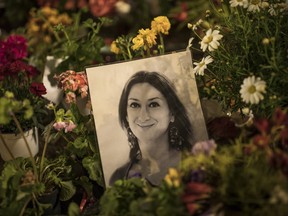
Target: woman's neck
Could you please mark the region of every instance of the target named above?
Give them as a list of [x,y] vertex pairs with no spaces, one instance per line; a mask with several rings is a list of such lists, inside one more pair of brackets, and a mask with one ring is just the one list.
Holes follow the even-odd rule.
[[139,145],[141,150],[142,156],[144,158],[152,158],[156,160],[160,158],[161,158],[165,157],[169,155],[169,144],[168,135],[164,136],[163,135],[160,139],[151,141],[151,140],[143,142],[139,141]]

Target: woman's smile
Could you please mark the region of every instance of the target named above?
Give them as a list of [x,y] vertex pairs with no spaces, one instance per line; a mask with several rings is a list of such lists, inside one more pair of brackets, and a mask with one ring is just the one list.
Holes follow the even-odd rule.
[[159,138],[164,135],[166,136],[168,127],[173,117],[168,106],[168,104],[165,98],[160,91],[151,85],[147,83],[140,83],[134,85],[131,90],[128,96],[127,113],[127,120],[132,131],[136,137],[140,140],[155,140]]
[[142,128],[150,128],[156,124],[141,124],[137,123],[138,126]]

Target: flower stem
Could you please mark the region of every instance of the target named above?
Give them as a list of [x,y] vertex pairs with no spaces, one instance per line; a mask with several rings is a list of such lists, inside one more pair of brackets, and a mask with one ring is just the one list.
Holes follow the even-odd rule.
[[160,54],[164,54],[165,52],[164,42],[162,34],[161,33],[159,34],[161,47],[160,48]]
[[15,159],[15,158],[10,149],[9,149],[7,144],[1,132],[0,133],[0,138],[6,149],[13,160]]
[[51,125],[48,129],[48,132],[46,138],[45,136],[45,141],[42,154],[41,157],[40,163],[40,167],[39,170],[40,168],[39,174],[40,172],[39,180],[41,181],[43,176],[43,172],[42,174],[43,169],[45,156],[47,149],[49,137],[50,132],[51,132],[52,127]]
[[36,181],[38,181],[38,176],[37,172],[36,163],[35,159],[31,151],[30,147],[26,138],[24,134],[24,132],[18,120],[13,112],[12,111],[11,115],[17,127],[20,132],[21,135],[24,140],[26,146],[29,153],[33,168],[34,174],[36,178]]

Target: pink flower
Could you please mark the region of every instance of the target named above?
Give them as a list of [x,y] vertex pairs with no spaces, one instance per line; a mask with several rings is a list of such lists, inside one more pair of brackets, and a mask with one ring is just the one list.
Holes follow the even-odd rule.
[[64,90],[66,94],[66,102],[69,103],[76,102],[76,97],[80,95],[83,98],[87,97],[88,93],[88,85],[87,78],[85,72],[76,72],[72,70],[66,70],[68,71],[62,73],[58,76],[55,76],[55,80],[56,78],[58,82],[58,87]]
[[76,97],[75,93],[71,92],[68,92],[66,95],[65,99],[66,103],[70,104],[71,103],[75,103],[76,101]]
[[76,128],[76,123],[75,125],[72,121],[68,121],[70,122],[66,123],[65,129],[65,133],[70,132],[74,129]]
[[59,131],[65,128],[66,127],[66,123],[62,121],[60,121],[55,123],[54,122],[53,126],[55,129]]
[[86,86],[88,85],[84,86],[80,89],[81,97],[83,98],[87,97],[88,93],[88,86]]

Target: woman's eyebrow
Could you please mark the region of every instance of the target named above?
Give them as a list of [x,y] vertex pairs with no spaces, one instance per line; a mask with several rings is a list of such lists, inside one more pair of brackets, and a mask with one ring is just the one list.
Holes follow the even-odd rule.
[[139,101],[139,99],[135,98],[131,98],[133,97],[127,99],[130,100]]
[[155,97],[148,99],[148,101],[157,100],[157,99],[161,100],[161,98],[159,97]]
[[[148,101],[157,100],[157,99],[162,100],[162,98],[158,97],[152,97],[154,98],[149,98]],[[139,101],[139,99],[131,97],[132,98],[128,98],[128,100]]]

